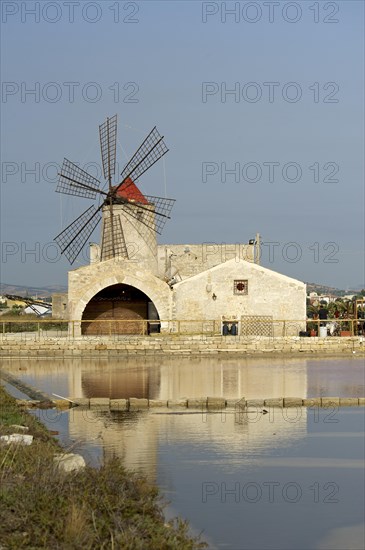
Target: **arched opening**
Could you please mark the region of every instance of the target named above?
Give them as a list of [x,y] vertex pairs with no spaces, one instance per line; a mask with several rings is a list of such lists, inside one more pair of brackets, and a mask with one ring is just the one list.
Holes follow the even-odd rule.
[[85,397],[109,397],[112,399],[128,398],[132,396],[138,398],[155,399],[159,394],[161,383],[161,373],[159,368],[153,368],[149,365],[141,365],[137,371],[127,360],[123,362],[123,370],[117,367],[114,362],[108,369],[100,371],[82,371],[81,378],[82,395]]
[[[159,318],[158,313],[153,303],[147,295],[140,290],[132,286],[124,284],[116,284],[105,288],[97,293],[88,303],[85,308],[82,317],[82,334],[88,335],[139,334],[144,334],[152,332],[159,332]],[[146,323],[147,320],[156,322]]]

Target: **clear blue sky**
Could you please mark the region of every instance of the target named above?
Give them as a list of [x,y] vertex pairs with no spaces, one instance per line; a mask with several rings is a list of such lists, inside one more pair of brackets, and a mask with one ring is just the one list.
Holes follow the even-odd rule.
[[[2,142],[1,223],[2,256],[1,281],[35,286],[66,283],[69,266],[64,258],[54,261],[53,237],[92,203],[88,200],[61,196],[55,192],[55,164],[61,164],[64,156],[78,163],[99,162],[98,125],[117,112],[120,168],[132,152],[156,123],[170,149],[164,160],[142,177],[139,183],[142,190],[150,195],[164,195],[166,178],[167,196],[178,199],[160,242],[189,243],[245,243],[259,231],[264,242],[262,264],[297,279],[343,287],[364,284],[364,5],[363,1],[315,2],[252,2],[104,2],[2,2]],[[28,173],[37,164],[38,174]],[[91,239],[99,240],[98,230]]]

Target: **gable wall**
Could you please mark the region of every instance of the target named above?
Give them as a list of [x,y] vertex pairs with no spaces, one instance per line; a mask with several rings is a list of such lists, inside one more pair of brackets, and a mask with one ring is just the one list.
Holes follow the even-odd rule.
[[[231,261],[219,267],[175,285],[173,297],[173,313],[176,319],[204,319],[208,320],[219,319],[223,315],[229,318],[245,316],[272,316],[274,320],[290,320],[301,321],[306,319],[306,285],[302,283],[249,263]],[[235,295],[233,291],[234,281],[240,279],[248,280],[248,295]],[[305,325],[296,324],[292,332],[298,335],[299,330],[305,330]],[[216,301],[212,299],[213,294],[217,296]]]

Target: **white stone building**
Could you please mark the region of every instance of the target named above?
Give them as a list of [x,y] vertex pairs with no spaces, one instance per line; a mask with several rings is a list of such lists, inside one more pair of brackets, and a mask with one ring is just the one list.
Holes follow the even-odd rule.
[[219,244],[211,243],[176,245],[158,245],[156,237],[169,217],[174,200],[163,197],[144,195],[134,183],[169,150],[155,126],[122,171],[120,183],[112,184],[115,171],[117,119],[116,114],[99,127],[104,178],[108,183],[107,190],[98,188],[101,182],[65,158],[56,191],[89,199],[99,197],[100,202],[91,206],[54,238],[71,264],[76,258],[99,222],[102,221],[100,245],[90,244],[90,265],[69,271],[68,296],[56,295],[53,301],[53,317],[70,319],[73,334],[138,334],[156,331],[163,332],[256,335],[266,336],[296,334],[305,327],[306,311],[306,287],[304,283],[279,274],[258,265],[255,240],[250,240],[248,244]]
[[[254,244],[219,244],[212,243],[177,245],[157,245],[155,233],[151,232],[148,238],[136,229],[136,222],[123,221],[124,238],[129,252],[128,260],[120,256],[102,261],[100,245],[91,244],[90,264],[69,272],[68,296],[55,296],[53,308],[55,318],[67,318],[74,321],[73,328],[75,334],[139,334],[149,332],[223,333],[270,336],[282,335],[283,324],[276,321],[286,321],[286,334],[298,335],[299,331],[305,329],[306,309],[306,284],[263,267],[254,262]],[[114,216],[118,215],[118,208],[122,212],[123,206],[114,206]]]

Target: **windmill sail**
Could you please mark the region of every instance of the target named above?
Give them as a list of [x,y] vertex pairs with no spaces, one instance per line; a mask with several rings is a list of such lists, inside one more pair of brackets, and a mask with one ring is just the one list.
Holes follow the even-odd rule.
[[103,222],[101,249],[101,261],[107,260],[112,258],[118,256],[128,259],[128,253],[121,222],[120,215],[104,217]]
[[93,204],[58,235],[54,238],[61,250],[61,254],[64,254],[72,265],[89,237],[101,219],[101,206],[97,208]]
[[132,178],[136,180],[154,164],[165,154],[169,151],[163,140],[163,136],[160,135],[156,127],[154,127],[123,170],[121,174],[122,178],[122,182],[117,187],[116,191],[123,185],[128,178]]
[[146,199],[147,199],[149,203],[154,205],[154,211],[156,216],[156,229],[155,229],[158,234],[161,234],[164,227],[168,219],[170,219],[170,214],[175,202],[175,199],[172,199],[160,197],[146,195]]
[[97,193],[102,193],[99,189],[100,181],[85,171],[80,168],[75,164],[65,158],[63,162],[58,184],[55,192],[71,195],[73,195],[86,198],[95,199]]
[[72,265],[103,216],[101,247],[101,261],[116,257],[129,259],[125,232],[126,228],[134,240],[136,233],[152,249],[157,246],[154,233],[160,233],[170,215],[175,200],[160,197],[144,196],[139,190],[134,182],[164,155],[168,150],[163,138],[155,126],[151,131],[123,170],[121,183],[113,186],[112,179],[115,174],[116,160],[117,114],[99,126],[99,134],[104,178],[107,180],[109,189],[105,191],[100,189],[100,181],[67,159],[64,159],[56,192],[94,200],[98,195],[104,197],[100,206],[95,204],[88,208],[58,235],[54,238],[63,253]]
[[117,125],[117,114],[112,117],[107,119],[103,124],[99,126],[99,133],[104,177],[109,183],[115,174],[116,154]]

